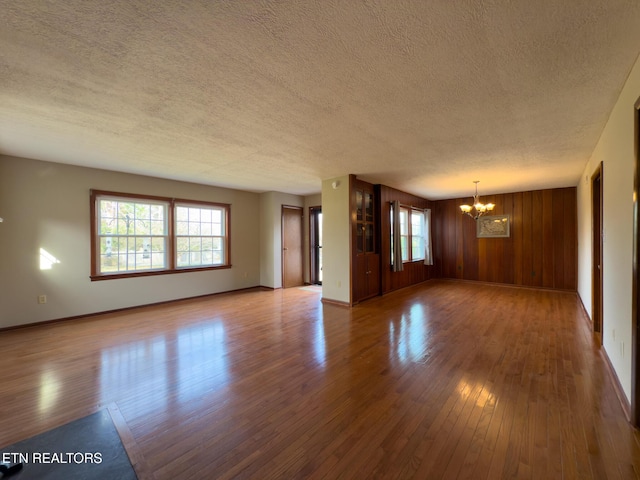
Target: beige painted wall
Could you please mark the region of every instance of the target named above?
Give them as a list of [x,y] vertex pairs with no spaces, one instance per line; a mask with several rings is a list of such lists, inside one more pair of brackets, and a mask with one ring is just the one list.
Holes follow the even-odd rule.
[[[349,195],[349,175],[325,180],[322,183],[323,235],[323,298],[329,300],[345,303],[350,303],[350,276],[351,272],[350,249],[350,218]],[[333,188],[333,182],[338,182],[337,188]]]
[[[256,286],[260,284],[260,245],[256,228],[259,224],[259,195],[254,193],[93,169],[4,156],[0,156],[0,216],[5,219],[0,225],[0,328],[195,296]],[[231,204],[231,259],[233,267],[229,269],[90,282],[90,189],[97,189],[227,203]],[[44,248],[61,262],[48,271],[39,269],[39,248]],[[47,304],[37,304],[37,296],[47,295]]]
[[578,270],[578,292],[587,310],[591,316],[592,274],[592,241],[591,176],[603,160],[604,245],[603,254],[603,342],[605,350],[619,378],[627,398],[631,395],[632,330],[631,326],[633,222],[633,180],[635,159],[634,146],[634,105],[640,95],[640,59],[633,68],[578,184]]
[[271,288],[282,288],[282,205],[304,207],[304,197],[278,192],[267,192],[260,195],[260,252],[261,264],[260,285]]

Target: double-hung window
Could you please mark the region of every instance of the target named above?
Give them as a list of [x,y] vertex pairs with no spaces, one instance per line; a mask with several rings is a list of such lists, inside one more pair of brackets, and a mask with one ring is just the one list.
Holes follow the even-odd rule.
[[408,217],[409,217],[408,212],[410,211],[406,208],[402,207],[399,212],[400,222],[400,238],[402,257],[402,261],[405,262],[409,261],[409,250],[408,248],[410,236]]
[[176,202],[176,268],[207,266],[220,266],[225,264],[226,259],[225,238],[226,233],[225,206],[206,206],[181,202]]
[[165,273],[172,273],[197,269],[230,268],[229,253],[229,205],[214,203],[98,191],[92,191],[91,197],[92,211],[92,269],[91,276],[93,280]]
[[[401,206],[399,209],[399,237],[401,248],[403,262],[409,262],[413,261],[424,260],[425,256],[425,228],[424,211]],[[393,218],[391,215],[391,222],[393,225]]]
[[424,260],[425,254],[425,232],[424,211],[412,210],[411,213],[411,261]]

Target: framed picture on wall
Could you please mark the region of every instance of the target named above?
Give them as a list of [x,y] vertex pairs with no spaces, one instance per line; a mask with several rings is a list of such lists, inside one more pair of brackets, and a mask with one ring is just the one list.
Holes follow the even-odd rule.
[[477,238],[499,238],[510,237],[510,215],[488,215],[477,218]]

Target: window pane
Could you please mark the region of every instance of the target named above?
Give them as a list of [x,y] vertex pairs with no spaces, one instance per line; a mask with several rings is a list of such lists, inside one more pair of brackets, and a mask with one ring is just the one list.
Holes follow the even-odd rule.
[[412,256],[412,260],[420,260],[424,259],[424,213],[417,211],[412,211],[411,216],[412,227],[411,230]]
[[412,217],[412,236],[423,236],[423,229],[424,217],[422,213],[412,212],[411,219]]
[[151,223],[151,232],[150,230],[151,235],[164,235],[166,231],[165,222],[162,220],[152,220]]
[[176,223],[176,234],[179,235],[188,235],[189,231],[189,226],[188,222],[184,221],[179,221],[177,222]]
[[191,267],[215,265],[223,265],[225,260],[224,247],[225,243],[223,237],[224,231],[225,209],[218,207],[191,207],[186,208],[188,215],[188,221],[182,222],[178,220],[176,229],[178,236],[176,240],[177,267]]
[[186,267],[190,265],[189,255],[189,251],[181,251],[183,252],[178,252],[176,256],[177,267]]
[[99,230],[98,234],[107,234],[114,233],[114,220],[113,218],[105,217],[101,217],[100,221]]
[[200,209],[198,208],[189,208],[189,221],[192,222],[200,222],[201,220]]
[[159,238],[155,237],[151,239],[151,244],[150,253],[151,251],[150,260],[151,268],[155,269],[162,268],[166,268],[166,243],[165,238]]
[[135,209],[135,218],[138,220],[149,220],[150,218],[150,205],[146,204],[136,204]]
[[149,219],[144,220],[137,218],[135,224],[135,233],[139,235],[150,235],[151,233],[151,223]]
[[101,217],[106,218],[114,218],[115,214],[114,211],[116,207],[116,203],[112,201],[105,200],[101,200],[99,208],[100,208],[100,213]]
[[188,225],[188,235],[201,235],[200,223],[198,223],[190,221]]
[[400,212],[400,234],[403,235],[408,235],[408,211],[405,209],[401,209]]
[[176,251],[180,253],[181,252],[185,252],[189,250],[189,241],[188,237],[179,237],[177,240],[176,247]]
[[97,228],[99,257],[96,261],[96,272],[102,274],[124,273],[162,268],[166,268],[166,241],[167,229],[165,219],[168,204],[163,204],[112,198],[97,198],[98,223]]
[[419,260],[424,259],[424,240],[422,237],[418,237],[412,236],[412,260]]
[[202,247],[202,239],[199,237],[193,237],[191,238],[190,239],[190,245],[189,247],[190,251],[201,251]]
[[159,220],[163,221],[165,217],[164,212],[165,209],[164,206],[158,205],[152,205],[151,208],[151,219],[155,220]]

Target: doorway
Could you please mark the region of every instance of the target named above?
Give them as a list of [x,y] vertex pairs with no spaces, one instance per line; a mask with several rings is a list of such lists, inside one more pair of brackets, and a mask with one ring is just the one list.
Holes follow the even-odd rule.
[[310,207],[310,223],[309,227],[310,251],[310,284],[322,285],[322,210],[320,206],[316,206],[314,207]]
[[640,217],[640,97],[635,104],[634,133],[634,145],[635,161],[633,195],[633,249],[632,272],[632,340],[631,389],[630,410],[630,421],[636,428],[640,428],[640,331]]
[[299,286],[304,285],[303,274],[303,257],[302,240],[303,236],[302,221],[302,215],[303,209],[300,207],[286,206],[282,205],[282,284],[284,288]]
[[591,179],[592,191],[592,224],[593,228],[592,233],[593,252],[592,267],[592,309],[593,331],[598,343],[602,346],[603,338],[603,163],[601,162]]

